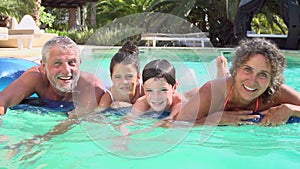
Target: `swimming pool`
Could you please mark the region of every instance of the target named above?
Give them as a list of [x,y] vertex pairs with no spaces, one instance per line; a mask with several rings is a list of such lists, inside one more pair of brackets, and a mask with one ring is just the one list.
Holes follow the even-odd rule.
[[[132,130],[142,130],[146,128],[150,129],[127,138],[122,136],[114,127],[120,124],[120,116],[110,116],[102,123],[92,122],[87,120],[97,120],[98,116],[88,118],[81,121],[81,125],[75,125],[69,131],[50,140],[35,145],[30,149],[30,145],[22,145],[18,147],[9,147],[25,139],[31,138],[35,135],[42,135],[66,118],[62,113],[54,113],[42,114],[38,112],[26,112],[14,110],[9,110],[5,116],[1,117],[2,123],[0,134],[0,168],[102,168],[106,169],[127,168],[142,169],[165,168],[178,169],[185,168],[189,169],[200,168],[282,168],[300,168],[300,123],[290,124],[277,127],[244,126],[236,127],[229,126],[223,127],[202,126],[194,127],[190,131],[187,124],[183,123],[172,129],[162,128],[150,128],[155,119],[146,119]],[[215,57],[199,55],[199,51],[169,51],[144,49],[141,55],[147,59],[142,60],[142,66],[148,60],[162,57],[166,57],[174,63],[177,69],[177,77],[180,81],[181,85],[180,91],[183,92],[194,86],[199,86],[214,76],[212,72],[208,74],[208,70],[214,70],[211,62]],[[115,49],[100,53],[95,53],[91,56],[84,56],[82,69],[94,72],[109,85],[109,74],[105,74],[108,69],[108,63]],[[285,72],[287,84],[292,86],[300,92],[300,78],[297,74],[300,70],[300,58],[288,57],[288,68]],[[226,57],[231,61],[230,54]],[[41,141],[36,138],[36,142]]]

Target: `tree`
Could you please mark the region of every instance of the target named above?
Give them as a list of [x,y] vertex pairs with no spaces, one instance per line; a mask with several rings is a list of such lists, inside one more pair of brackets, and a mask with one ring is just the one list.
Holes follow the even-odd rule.
[[0,3],[0,15],[4,15],[12,17],[14,17],[19,21],[24,15],[28,14],[33,15],[35,7],[35,0],[1,0]]
[[97,3],[97,20],[98,26],[102,26],[107,24],[114,20],[114,19],[123,17],[128,15],[140,13],[148,11],[150,7],[151,11],[155,10],[154,6],[160,2],[160,0],[99,0]]
[[40,26],[40,12],[41,4],[41,0],[34,0],[33,17],[37,25]]

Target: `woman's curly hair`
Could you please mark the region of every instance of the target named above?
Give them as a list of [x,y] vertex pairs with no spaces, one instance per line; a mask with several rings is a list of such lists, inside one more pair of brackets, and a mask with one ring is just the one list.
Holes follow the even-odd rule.
[[264,56],[268,60],[271,67],[271,76],[270,85],[266,90],[261,96],[262,99],[266,101],[270,97],[275,95],[279,89],[280,85],[284,84],[284,70],[286,66],[286,61],[285,57],[281,52],[276,45],[267,40],[260,38],[253,38],[255,39],[242,40],[239,45],[236,49],[236,54],[231,66],[230,71],[231,75],[235,81],[235,78],[237,73],[237,69],[246,62],[253,56],[257,54],[260,54]]

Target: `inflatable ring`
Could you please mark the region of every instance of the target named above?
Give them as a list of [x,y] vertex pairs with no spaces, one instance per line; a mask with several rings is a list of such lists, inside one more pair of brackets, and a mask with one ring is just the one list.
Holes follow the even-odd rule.
[[[7,57],[9,58],[0,58],[0,92],[4,89],[11,83],[18,78],[28,69],[34,66],[38,66],[39,64],[35,62],[28,60],[20,58],[11,58]],[[31,98],[25,98],[20,104],[10,108],[13,110],[18,110],[36,112],[40,113],[57,112],[67,112],[73,110],[76,106],[71,102],[53,101],[44,99],[42,100],[36,97],[35,93]]]
[[12,58],[8,57],[6,58],[0,58],[0,91],[1,91],[5,88],[12,82],[19,77],[28,69],[34,66],[38,66],[39,64],[35,62],[28,60],[20,58]]

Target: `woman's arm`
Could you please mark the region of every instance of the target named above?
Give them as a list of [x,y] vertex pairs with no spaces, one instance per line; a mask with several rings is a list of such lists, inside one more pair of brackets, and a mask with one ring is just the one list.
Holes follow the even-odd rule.
[[260,113],[266,116],[261,120],[260,125],[269,126],[273,126],[280,125],[286,123],[288,119],[292,116],[295,116],[300,117],[300,93],[298,92],[294,89],[284,84],[280,86],[279,93],[275,96],[274,101],[272,106],[269,107],[264,111]]
[[300,117],[300,106],[291,104],[281,104],[281,105],[273,107],[270,108],[260,113],[260,114],[264,115],[264,117],[259,124],[259,125],[266,126],[275,126],[285,124],[291,116],[295,116]]
[[189,99],[187,103],[183,104],[180,111],[179,112],[175,117],[175,120],[193,122],[204,117],[206,117],[210,109],[211,103],[211,84],[212,83],[208,82],[198,89],[200,90],[195,91],[196,93]]
[[251,121],[251,119],[261,118],[260,117],[260,115],[253,115],[251,110],[242,110],[240,111],[221,111],[212,113],[207,116],[197,120],[195,123],[198,125],[234,125],[253,124],[257,124]]

